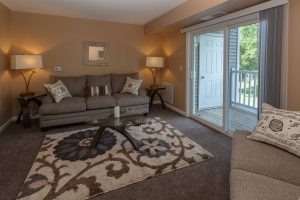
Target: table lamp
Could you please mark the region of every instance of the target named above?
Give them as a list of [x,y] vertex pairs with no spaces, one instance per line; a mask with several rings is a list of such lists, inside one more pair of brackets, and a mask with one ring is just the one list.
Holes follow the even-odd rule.
[[[21,97],[29,97],[34,95],[35,94],[34,92],[30,92],[29,89],[31,79],[34,73],[36,73],[34,69],[42,68],[43,67],[42,60],[42,56],[40,55],[12,55],[11,58],[11,69],[14,70],[18,70],[22,76],[25,82],[26,92],[20,94]],[[27,70],[29,70],[32,72],[31,73],[27,80],[24,72]]]
[[153,86],[156,86],[156,79],[160,71],[160,69],[164,67],[164,58],[162,57],[147,57],[146,60],[146,67],[147,67],[151,70],[153,77]]

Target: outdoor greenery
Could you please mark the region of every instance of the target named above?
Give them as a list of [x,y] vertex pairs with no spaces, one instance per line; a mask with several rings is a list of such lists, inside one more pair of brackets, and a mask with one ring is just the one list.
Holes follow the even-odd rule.
[[259,70],[258,69],[258,32],[259,28],[258,27],[258,23],[249,25],[240,28],[240,70],[255,71]]

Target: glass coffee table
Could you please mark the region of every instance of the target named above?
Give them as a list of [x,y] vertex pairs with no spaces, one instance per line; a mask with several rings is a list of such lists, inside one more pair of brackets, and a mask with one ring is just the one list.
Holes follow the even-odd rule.
[[105,119],[100,119],[89,122],[89,124],[96,125],[94,126],[99,126],[99,128],[92,141],[90,147],[91,147],[95,148],[100,140],[106,128],[110,128],[117,131],[119,133],[126,137],[132,145],[137,152],[138,150],[138,145],[136,141],[131,135],[127,133],[126,128],[132,126],[139,126],[148,122],[147,118],[146,117],[141,115],[127,116],[116,118],[112,115]]

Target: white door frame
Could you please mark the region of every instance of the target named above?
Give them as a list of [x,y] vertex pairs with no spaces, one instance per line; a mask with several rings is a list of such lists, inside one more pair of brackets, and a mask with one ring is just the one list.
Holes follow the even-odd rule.
[[186,106],[186,116],[194,119],[216,130],[221,132],[226,133],[224,125],[225,125],[225,117],[223,117],[223,126],[221,127],[215,125],[199,118],[194,116],[193,115],[193,83],[194,79],[193,75],[194,63],[194,49],[193,51],[194,43],[194,36],[196,35],[210,33],[210,32],[223,31],[224,33],[224,42],[223,51],[224,51],[223,55],[224,59],[223,66],[223,113],[225,113],[225,100],[228,98],[224,98],[225,93],[227,87],[224,87],[227,81],[226,76],[227,72],[224,70],[226,70],[227,60],[227,53],[226,51],[228,42],[227,41],[228,39],[227,34],[226,27],[218,25],[199,30],[187,33],[186,38],[187,45],[186,46],[187,55],[186,72]]
[[[186,33],[186,93],[186,116],[194,119],[210,127],[228,135],[231,135],[227,132],[228,128],[228,116],[224,117],[228,113],[229,97],[227,90],[228,88],[228,52],[229,28],[235,25],[247,23],[254,20],[258,20],[258,12],[253,14],[249,15],[221,23],[213,25],[189,32]],[[193,111],[193,82],[194,78],[192,73],[194,68],[194,49],[193,51],[194,43],[194,36],[196,35],[203,34],[211,32],[215,32],[216,31],[224,31],[224,53],[223,74],[224,72],[223,85],[223,126],[219,127],[213,124],[201,119],[197,118],[192,115]]]

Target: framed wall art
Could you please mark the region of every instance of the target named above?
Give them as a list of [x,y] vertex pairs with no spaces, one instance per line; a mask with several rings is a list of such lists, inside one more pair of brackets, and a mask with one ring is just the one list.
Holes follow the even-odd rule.
[[109,46],[107,43],[103,42],[88,41],[84,41],[83,44],[83,63],[84,65],[99,66],[107,66],[109,63]]

